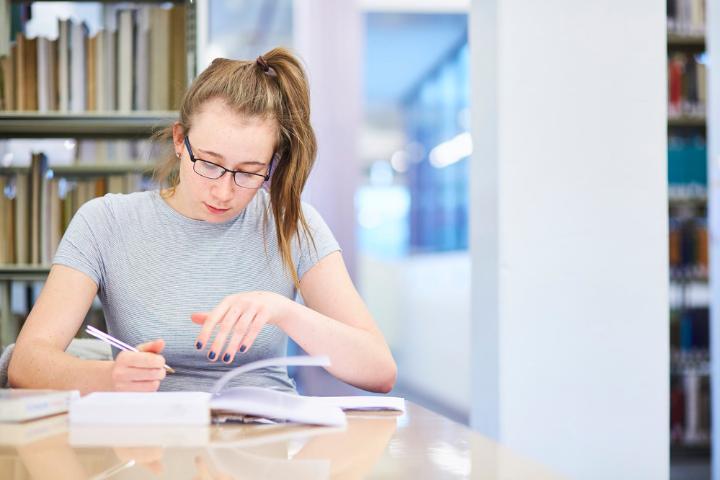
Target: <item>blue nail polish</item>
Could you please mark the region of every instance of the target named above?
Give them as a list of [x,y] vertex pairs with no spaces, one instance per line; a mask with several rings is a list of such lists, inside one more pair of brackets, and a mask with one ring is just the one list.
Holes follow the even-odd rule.
[[226,353],[223,357],[223,361],[227,363],[229,361],[230,357],[229,353]]
[[215,352],[214,351],[210,351],[209,356],[210,360],[214,360],[216,356]]
[[239,350],[242,353],[246,351],[246,346],[244,345],[242,345]]
[[195,346],[197,350],[201,350],[203,345],[202,342],[198,341]]

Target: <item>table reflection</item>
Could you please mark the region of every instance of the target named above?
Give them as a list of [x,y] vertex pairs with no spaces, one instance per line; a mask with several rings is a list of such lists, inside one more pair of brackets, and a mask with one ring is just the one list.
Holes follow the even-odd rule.
[[289,424],[252,425],[230,424],[196,427],[122,427],[110,428],[68,427],[65,415],[23,424],[0,424],[0,479],[159,479],[236,479],[259,478],[269,479],[384,478],[443,478],[462,477],[492,479],[522,478],[549,479],[561,478],[553,472],[482,435],[408,401],[406,414],[401,415],[377,413],[348,415],[348,425],[343,428],[318,427]]
[[102,479],[106,478],[239,479],[255,478],[278,479],[321,479],[338,477],[360,478],[367,475],[381,456],[397,427],[397,417],[380,414],[360,417],[350,414],[345,428],[318,427],[288,424],[256,425],[247,424],[200,427],[68,427],[65,415],[39,421],[49,421],[48,428],[38,429],[38,421],[13,426],[13,433],[5,426],[0,426],[0,477],[25,479]]

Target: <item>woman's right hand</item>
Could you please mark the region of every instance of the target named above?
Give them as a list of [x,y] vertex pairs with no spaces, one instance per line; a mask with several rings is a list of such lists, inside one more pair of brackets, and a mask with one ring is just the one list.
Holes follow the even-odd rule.
[[139,352],[127,351],[120,352],[113,363],[111,375],[112,384],[115,391],[153,392],[159,389],[160,381],[165,378],[166,373],[164,368],[165,360],[160,353],[164,347],[164,340],[160,339],[136,346]]

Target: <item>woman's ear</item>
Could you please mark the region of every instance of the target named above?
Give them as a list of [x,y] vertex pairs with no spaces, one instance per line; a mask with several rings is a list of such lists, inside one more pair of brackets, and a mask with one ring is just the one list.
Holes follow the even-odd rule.
[[174,148],[175,152],[182,152],[185,133],[183,128],[179,122],[175,122],[172,129],[173,131],[173,140]]

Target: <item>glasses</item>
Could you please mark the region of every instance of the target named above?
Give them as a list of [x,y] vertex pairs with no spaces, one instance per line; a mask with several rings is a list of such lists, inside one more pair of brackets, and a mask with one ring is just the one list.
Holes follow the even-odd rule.
[[268,168],[267,174],[263,174],[243,171],[239,170],[229,170],[215,163],[195,157],[192,150],[188,137],[185,135],[184,142],[192,163],[194,172],[203,177],[210,179],[219,179],[227,172],[232,173],[234,182],[237,186],[250,189],[257,189],[261,187],[263,183],[269,180],[273,161],[275,157],[272,158]]

